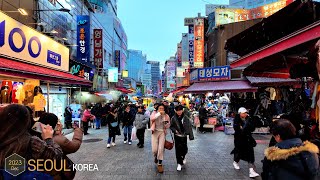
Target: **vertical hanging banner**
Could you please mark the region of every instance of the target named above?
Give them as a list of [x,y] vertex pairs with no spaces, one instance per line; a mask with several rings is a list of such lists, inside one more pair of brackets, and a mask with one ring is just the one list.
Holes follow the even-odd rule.
[[182,65],[182,50],[181,43],[178,43],[177,46],[177,67],[181,67]]
[[90,16],[86,15],[78,15],[77,18],[77,60],[82,63],[87,65],[92,66],[92,65],[90,61]]
[[183,33],[182,36],[182,41],[181,46],[182,52],[181,56],[182,60],[182,67],[185,67],[183,68],[188,69],[189,67],[189,52],[188,37],[188,33]]
[[203,68],[204,66],[204,19],[202,18],[196,18],[195,21],[194,28],[195,26],[194,33],[194,40],[195,38],[194,45],[194,67],[197,68]]
[[101,71],[103,68],[103,50],[102,33],[102,29],[94,29],[94,62],[96,67],[98,71]]
[[189,33],[188,37],[189,47],[189,64],[190,68],[194,67],[194,25],[189,25]]

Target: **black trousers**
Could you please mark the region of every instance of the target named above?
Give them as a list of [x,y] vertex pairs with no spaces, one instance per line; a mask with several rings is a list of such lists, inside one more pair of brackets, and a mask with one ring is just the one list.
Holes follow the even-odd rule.
[[199,119],[200,123],[199,131],[202,132],[204,131],[204,128],[203,128],[205,121],[206,120],[201,118]]
[[82,121],[83,125],[84,133],[84,135],[88,134],[88,121],[86,122]]
[[138,145],[139,144],[140,145],[144,145],[144,139],[145,129],[144,128],[142,129],[137,129],[136,135],[139,141]]
[[186,155],[188,151],[187,142],[187,137],[180,137],[175,135],[174,137],[175,141],[176,158],[178,164],[183,165],[183,160],[184,160]]

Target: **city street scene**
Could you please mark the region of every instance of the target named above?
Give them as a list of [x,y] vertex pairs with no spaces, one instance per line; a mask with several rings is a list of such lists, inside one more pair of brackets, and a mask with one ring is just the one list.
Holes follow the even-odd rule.
[[320,156],[320,0],[165,0],[161,1],[139,0],[0,0],[0,180],[93,180],[98,179],[123,180],[128,179],[239,180],[251,179],[262,180],[320,180],[319,160]]

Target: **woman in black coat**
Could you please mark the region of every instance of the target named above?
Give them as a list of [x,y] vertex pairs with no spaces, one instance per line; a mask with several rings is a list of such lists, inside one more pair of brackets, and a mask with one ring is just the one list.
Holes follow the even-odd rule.
[[64,115],[65,119],[65,124],[67,129],[72,128],[72,110],[68,105],[65,109]]
[[116,146],[115,141],[116,135],[120,135],[120,131],[119,124],[117,108],[113,107],[110,111],[108,116],[107,118],[107,122],[108,126],[109,136],[108,141],[107,148],[110,148],[110,145],[112,139],[112,146]]
[[238,164],[240,160],[247,161],[249,164],[249,177],[251,178],[259,176],[259,174],[255,172],[254,167],[255,158],[254,155],[254,147],[256,146],[256,142],[253,137],[251,133],[255,130],[254,124],[253,123],[249,117],[248,112],[244,107],[240,107],[242,108],[239,108],[238,113],[235,117],[233,126],[235,131],[234,138],[234,145],[235,147],[231,153],[232,154],[234,154],[234,160],[233,165],[236,170],[240,169],[239,164]]

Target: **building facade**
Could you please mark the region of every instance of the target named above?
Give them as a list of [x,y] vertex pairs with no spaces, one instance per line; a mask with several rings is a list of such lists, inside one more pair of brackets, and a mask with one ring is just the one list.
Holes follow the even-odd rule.
[[254,8],[265,5],[266,4],[277,2],[279,0],[229,0],[229,5],[232,6],[237,6],[243,8],[249,9]]
[[134,79],[138,82],[142,82],[142,77],[144,73],[144,69],[146,68],[147,56],[142,54],[142,51],[138,50],[130,50],[129,48],[128,53],[127,68],[129,75],[129,77]]
[[148,62],[146,63],[151,65],[151,87],[153,94],[158,94],[159,90],[159,83],[158,83],[161,78],[160,73],[160,62],[158,61],[146,61]]

